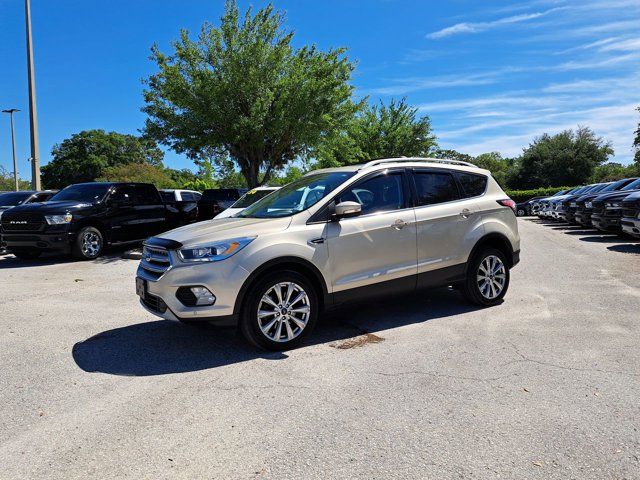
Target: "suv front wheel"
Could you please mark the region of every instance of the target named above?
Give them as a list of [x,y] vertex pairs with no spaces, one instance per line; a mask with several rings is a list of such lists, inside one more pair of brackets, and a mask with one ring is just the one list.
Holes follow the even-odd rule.
[[510,275],[508,264],[505,255],[501,251],[494,248],[484,248],[475,254],[468,266],[466,280],[463,286],[463,292],[468,300],[472,303],[482,306],[492,306],[501,303],[507,291],[509,285]]
[[240,321],[240,329],[245,338],[251,343],[258,347],[270,350],[284,350],[296,347],[310,334],[314,327],[318,316],[318,303],[317,294],[312,284],[303,276],[296,272],[290,271],[285,271],[268,275],[255,285],[247,296],[243,306]]

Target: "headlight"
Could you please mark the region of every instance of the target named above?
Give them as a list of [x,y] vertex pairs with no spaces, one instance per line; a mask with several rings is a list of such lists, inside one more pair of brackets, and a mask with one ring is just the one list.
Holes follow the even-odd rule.
[[257,237],[244,237],[221,241],[216,243],[178,250],[178,255],[183,262],[191,263],[192,262],[214,262],[226,259],[238,252]]
[[51,225],[66,224],[71,222],[73,217],[71,213],[67,213],[63,215],[57,215],[45,216],[45,219],[48,224]]
[[617,208],[621,207],[621,203],[617,202],[606,202],[605,205],[608,208]]
[[592,208],[592,202],[585,202],[585,207],[588,208]]

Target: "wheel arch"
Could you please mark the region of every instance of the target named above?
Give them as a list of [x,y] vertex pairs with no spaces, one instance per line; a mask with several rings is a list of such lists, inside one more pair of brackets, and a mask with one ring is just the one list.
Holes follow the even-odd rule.
[[276,272],[286,270],[294,271],[303,275],[310,280],[316,290],[320,304],[320,311],[323,311],[330,302],[330,297],[325,279],[320,271],[317,267],[307,260],[296,256],[286,256],[273,259],[263,264],[251,273],[245,281],[240,289],[235,301],[234,308],[234,315],[240,314],[246,295],[257,282],[266,275]]
[[513,246],[506,236],[497,232],[493,232],[485,235],[476,242],[468,258],[467,265],[468,266],[475,254],[482,249],[488,247],[495,248],[503,253],[507,259],[508,267],[511,268],[515,265],[514,254]]
[[108,228],[103,222],[98,219],[88,217],[80,220],[77,225],[74,233],[77,235],[83,228],[88,227],[92,227],[98,229],[102,235],[103,239],[106,244],[110,242],[110,233]]

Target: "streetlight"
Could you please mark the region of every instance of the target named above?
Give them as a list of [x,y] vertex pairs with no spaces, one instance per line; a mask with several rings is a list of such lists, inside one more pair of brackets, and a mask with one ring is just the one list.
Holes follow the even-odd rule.
[[29,99],[30,127],[30,137],[32,164],[32,186],[33,190],[41,190],[40,172],[39,163],[39,149],[36,102],[35,80],[32,39],[31,22],[31,15],[30,0],[25,0],[26,28],[27,52]]
[[13,113],[21,111],[17,109],[13,108],[12,109],[2,110],[2,113],[6,113],[10,115],[11,135],[12,146],[13,160],[13,164],[15,187],[15,191],[18,191],[19,189],[18,173],[16,155],[16,149],[14,132]]

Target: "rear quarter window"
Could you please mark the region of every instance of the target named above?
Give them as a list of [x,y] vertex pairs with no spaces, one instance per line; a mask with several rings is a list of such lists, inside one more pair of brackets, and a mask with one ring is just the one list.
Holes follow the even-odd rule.
[[458,172],[458,179],[463,189],[463,198],[469,198],[482,195],[486,190],[488,180],[486,176],[477,174]]

